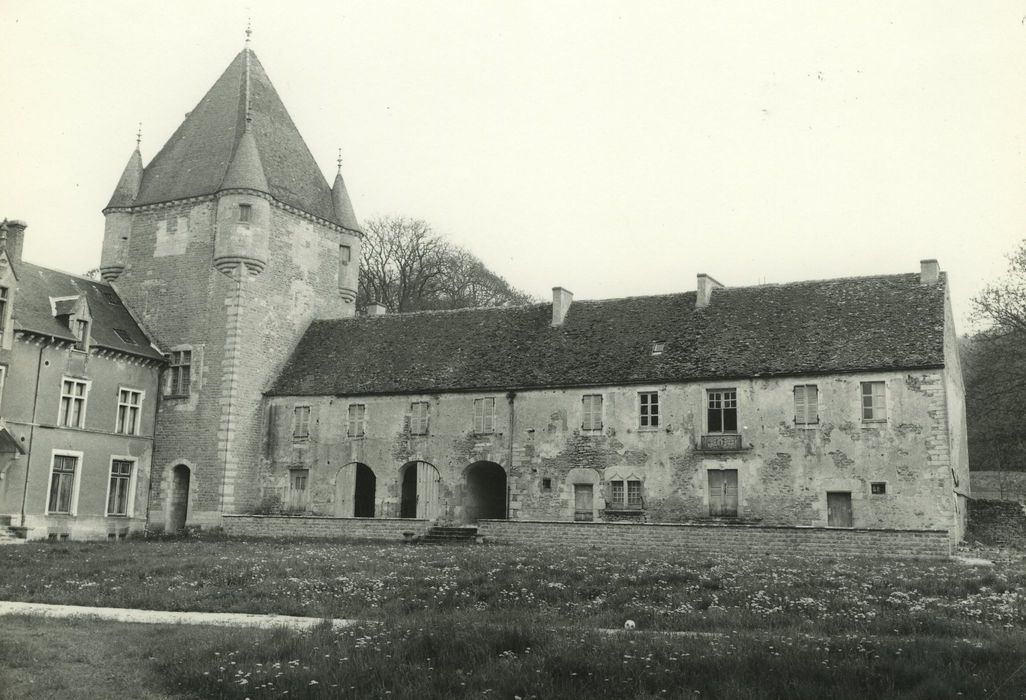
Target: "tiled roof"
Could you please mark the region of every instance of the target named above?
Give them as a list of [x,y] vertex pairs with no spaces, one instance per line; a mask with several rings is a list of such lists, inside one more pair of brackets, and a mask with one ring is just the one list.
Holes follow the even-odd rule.
[[[66,324],[53,316],[51,298],[84,296],[92,318],[90,333],[92,345],[154,359],[162,359],[162,355],[151,346],[150,341],[133,319],[109,284],[22,262],[16,267],[18,286],[12,313],[16,330],[32,332],[74,342],[76,338]],[[132,343],[125,341],[116,333],[115,328],[125,332]],[[68,306],[74,306],[74,301],[63,305],[61,310],[68,311]]]
[[[220,189],[245,125],[246,49],[234,60],[145,169],[138,195],[133,204],[142,205],[212,194]],[[270,192],[279,201],[326,220],[338,223],[333,207],[331,189],[254,53],[249,51],[251,129]]]
[[[551,304],[404,314],[317,321],[309,327],[269,394],[282,395],[347,395],[514,389],[553,386],[589,386],[936,367],[943,366],[945,276],[936,285],[921,285],[917,274],[841,279],[716,290],[708,307],[695,309],[695,292],[597,301],[573,301],[562,327],[551,328]],[[651,354],[654,341],[666,341],[662,355]]]

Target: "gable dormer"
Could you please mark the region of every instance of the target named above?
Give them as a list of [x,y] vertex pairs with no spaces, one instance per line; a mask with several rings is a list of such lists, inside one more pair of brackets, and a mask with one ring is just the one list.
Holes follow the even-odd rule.
[[62,297],[50,297],[52,314],[65,325],[76,339],[76,349],[87,353],[90,346],[90,333],[92,325],[92,319],[88,304],[82,295]]

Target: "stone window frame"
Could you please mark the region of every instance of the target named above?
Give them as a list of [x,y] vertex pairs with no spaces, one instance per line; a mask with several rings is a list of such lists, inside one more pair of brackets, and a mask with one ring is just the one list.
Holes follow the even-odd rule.
[[192,347],[187,345],[172,348],[167,356],[169,364],[165,389],[165,397],[172,398],[182,398],[190,396],[193,376],[192,368],[195,354]]
[[474,399],[473,423],[474,433],[478,435],[495,434],[496,412],[496,401],[495,397],[482,397]]
[[[45,515],[63,515],[76,516],[78,512],[78,503],[84,453],[80,451],[57,449],[52,449],[51,454],[50,466],[46,494],[46,506],[44,511]],[[67,511],[51,509],[51,503],[54,499],[54,475],[56,470],[58,457],[74,459],[74,465],[71,478],[71,493]],[[63,483],[65,477],[61,476],[57,484]],[[60,475],[68,474],[68,470],[61,470]]]
[[[125,386],[119,386],[118,390],[117,407],[114,430],[116,434],[135,436],[140,434],[142,418],[142,409],[146,391]],[[135,413],[130,430],[125,430],[123,415],[130,416],[133,408]],[[136,403],[130,403],[133,395],[139,399]]]
[[366,433],[367,415],[367,405],[364,403],[350,403],[347,407],[347,437],[352,438],[360,438],[365,437]]
[[[63,375],[61,379],[57,421],[58,426],[62,428],[85,429],[86,414],[89,394],[91,387],[91,380],[86,378]],[[70,421],[73,414],[72,410],[76,402],[80,403],[76,420],[73,425]],[[76,389],[79,385],[83,387],[81,394],[76,393]],[[69,394],[67,384],[72,384]]]
[[604,394],[583,394],[581,404],[582,408],[581,429],[584,432],[601,432],[603,429]]
[[312,412],[312,407],[308,404],[301,404],[293,407],[293,413],[292,436],[293,442],[304,442],[309,440],[311,436]]
[[[134,457],[121,455],[111,455],[108,473],[108,484],[105,502],[105,517],[126,518],[134,517],[134,506],[137,481],[138,460]],[[128,481],[125,490],[125,512],[116,512],[111,510],[111,500],[115,481]],[[115,462],[127,463],[131,466],[127,476],[122,473],[114,474]]]
[[606,504],[606,510],[644,510],[643,485],[643,480],[634,476],[624,478],[617,476],[609,480],[610,490],[610,497]]
[[888,482],[884,481],[875,481],[870,483],[870,496],[877,497],[888,495],[887,488]]
[[238,203],[238,223],[250,225],[253,221],[253,205],[250,203]]
[[660,393],[658,390],[638,391],[638,429],[642,431],[659,429],[661,416]]
[[[797,427],[816,427],[820,424],[819,411],[819,392],[818,385],[813,383],[795,384],[793,390],[794,412],[794,422]],[[814,391],[813,401],[809,401],[808,393],[810,388]],[[801,393],[801,399],[798,398]]]
[[410,410],[409,427],[411,435],[428,435],[430,430],[430,403],[427,401],[413,401],[410,405]]
[[[705,417],[707,434],[717,434],[734,435],[739,433],[740,417],[738,391],[736,387],[715,387],[706,389],[705,396]],[[720,415],[719,422],[719,429],[713,430],[712,414],[714,410],[719,411]],[[729,410],[733,410],[733,429],[727,429],[727,418]],[[732,397],[727,396],[732,393]],[[718,402],[715,406],[714,401]]]
[[[885,423],[888,419],[887,381],[883,380],[860,381],[860,417],[862,423]],[[870,414],[867,418],[867,409]]]

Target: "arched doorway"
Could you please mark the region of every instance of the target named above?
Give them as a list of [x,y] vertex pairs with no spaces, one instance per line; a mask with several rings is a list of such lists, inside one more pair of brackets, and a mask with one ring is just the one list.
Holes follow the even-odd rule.
[[168,532],[178,532],[184,529],[187,520],[191,473],[189,467],[183,464],[178,464],[172,469],[168,508]]
[[376,476],[368,465],[361,463],[350,463],[341,468],[336,477],[336,515],[343,517],[375,517]]
[[464,505],[467,520],[472,522],[481,519],[505,519],[507,515],[507,478],[504,469],[496,463],[487,461],[479,461],[469,466],[465,472],[466,484]]
[[437,517],[439,506],[439,489],[440,477],[436,468],[431,463],[420,461],[413,461],[406,464],[400,469],[400,518],[417,518],[433,520]]

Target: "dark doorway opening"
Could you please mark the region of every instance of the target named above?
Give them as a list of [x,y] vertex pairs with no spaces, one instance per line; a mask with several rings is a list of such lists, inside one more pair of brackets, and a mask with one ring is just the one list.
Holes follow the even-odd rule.
[[413,461],[403,466],[401,470],[400,509],[400,517],[433,520],[437,519],[440,502],[440,476],[436,468],[431,463],[420,461]]
[[415,518],[417,514],[417,470],[413,464],[407,466],[404,470],[402,478],[401,491],[400,518]]
[[827,492],[828,518],[828,526],[833,527],[853,527],[852,500],[850,492]]
[[494,462],[483,461],[472,464],[466,471],[466,496],[465,509],[467,520],[472,522],[481,519],[505,519],[507,515],[507,478],[504,469]]
[[178,532],[184,529],[187,520],[191,473],[187,466],[180,464],[174,467],[172,471],[171,489],[169,496],[168,519],[168,532]]
[[366,464],[358,463],[356,467],[354,494],[354,517],[375,517],[375,502],[376,478],[372,470]]

